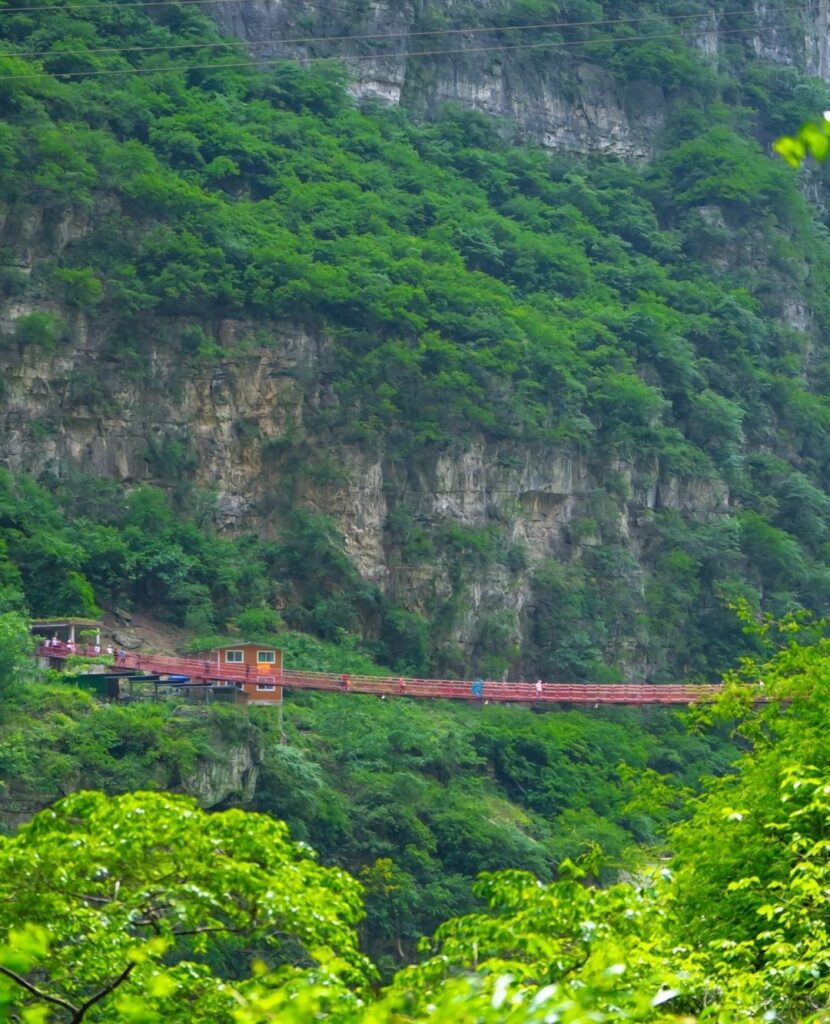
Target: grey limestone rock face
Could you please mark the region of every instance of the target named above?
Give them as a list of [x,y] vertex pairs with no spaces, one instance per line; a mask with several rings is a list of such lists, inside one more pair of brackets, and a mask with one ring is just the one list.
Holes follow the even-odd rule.
[[139,637],[121,632],[114,633],[114,640],[119,646],[128,650],[137,650],[143,646],[143,640]]
[[[645,158],[652,152],[654,134],[662,124],[668,108],[661,86],[640,82],[623,95],[610,75],[597,65],[563,60],[549,50],[491,50],[506,38],[477,24],[473,32],[430,35],[432,25],[470,24],[470,17],[456,12],[460,5],[448,0],[433,0],[421,5],[394,2],[359,5],[347,18],[322,3],[298,4],[292,0],[242,0],[238,3],[218,5],[214,12],[221,29],[245,41],[256,58],[288,57],[302,61],[310,57],[343,56],[352,76],[351,90],[358,99],[402,104],[429,115],[448,102],[456,102],[505,121],[510,127],[548,147],[582,151],[600,151],[631,158]],[[297,42],[312,35],[319,37],[314,43]],[[478,11],[499,4],[478,4]],[[466,49],[463,54],[440,51]]]
[[[342,57],[352,77],[351,90],[358,99],[403,104],[428,116],[447,102],[455,102],[503,120],[507,129],[552,149],[613,154],[628,159],[646,159],[653,153],[655,139],[674,102],[683,102],[683,93],[669,94],[661,81],[631,80],[624,84],[597,61],[579,60],[580,50],[539,45],[540,33],[505,34],[488,27],[487,12],[506,8],[503,2],[492,0],[471,7],[453,0],[379,0],[335,8],[324,0],[241,0],[212,8],[221,30],[244,41],[257,59],[291,58],[303,62],[311,58]],[[830,0],[816,0],[784,21],[779,4],[755,2],[754,9],[758,32],[749,39],[759,58],[781,64],[793,65],[830,82]],[[707,59],[716,62],[725,43],[732,39],[721,12],[734,9],[722,4],[696,20],[683,22],[688,40]],[[606,18],[620,17],[606,4]]]
[[201,759],[192,773],[182,780],[182,788],[185,793],[196,798],[203,807],[208,808],[229,802],[235,805],[245,805],[253,800],[259,772],[254,750],[247,744],[220,745],[216,757]]
[[[315,433],[314,411],[325,407],[330,341],[293,324],[272,325],[269,345],[244,347],[234,356],[232,338],[244,336],[247,326],[231,321],[218,329],[230,342],[222,364],[205,366],[160,346],[147,352],[147,374],[139,387],[107,353],[106,334],[87,324],[77,346],[52,354],[32,350],[0,353],[0,373],[7,389],[0,410],[0,464],[17,471],[66,477],[76,472],[105,475],[129,488],[147,481],[175,486],[151,454],[161,438],[174,437],[186,442],[192,456],[191,482],[215,498],[211,513],[222,530],[253,531],[266,536],[281,525],[271,502],[291,490],[292,503],[333,517],[342,535],[346,553],[363,578],[409,609],[421,612],[453,594],[452,571],[443,555],[415,565],[405,559],[389,528],[390,517],[403,508],[419,528],[434,536],[454,523],[475,532],[497,527],[501,546],[524,550],[526,564],[510,565],[500,558],[483,569],[465,571],[465,601],[453,629],[453,640],[464,650],[474,649],[482,617],[505,614],[513,619],[516,641],[521,642],[522,616],[530,598],[532,566],[545,559],[573,560],[598,540],[575,526],[598,516],[636,559],[640,559],[650,511],[670,508],[700,521],[729,514],[729,493],[723,482],[672,477],[654,465],[592,464],[565,445],[475,442],[405,466],[388,454],[340,440],[336,433]],[[229,769],[205,763],[188,786],[206,804],[221,802],[226,791],[248,792],[255,770],[241,753],[231,776],[215,776]],[[306,478],[291,484],[272,452],[300,437],[314,457],[338,468],[329,479]],[[72,376],[82,371],[107,379],[106,397],[89,407],[70,400]],[[126,648],[132,641],[128,631],[115,641]],[[48,434],[33,429],[33,424],[49,424]]]

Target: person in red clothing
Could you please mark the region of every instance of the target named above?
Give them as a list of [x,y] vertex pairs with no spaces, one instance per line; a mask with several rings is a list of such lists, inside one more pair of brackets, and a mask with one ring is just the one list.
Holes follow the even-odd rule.
[[407,690],[406,687],[406,682],[404,677],[400,677],[398,683],[399,691],[400,695],[406,695]]
[[347,692],[351,690],[351,678],[347,673],[343,673],[341,677],[341,686],[343,690]]

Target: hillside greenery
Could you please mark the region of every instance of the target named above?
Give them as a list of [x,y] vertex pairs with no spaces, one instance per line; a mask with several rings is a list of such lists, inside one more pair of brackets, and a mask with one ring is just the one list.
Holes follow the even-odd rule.
[[[472,882],[481,871],[508,868],[530,871],[546,882],[556,877],[563,862],[594,850],[593,875],[606,881],[654,856],[665,842],[667,826],[677,819],[684,795],[699,790],[702,777],[725,773],[739,750],[721,727],[690,735],[676,712],[663,709],[556,710],[543,714],[520,708],[294,692],[286,702],[282,729],[273,708],[189,707],[174,702],[102,705],[52,672],[45,679],[33,672],[29,658],[27,674],[7,681],[0,709],[0,818],[8,828],[70,792],[91,788],[115,795],[141,790],[195,793],[212,808],[245,806],[287,821],[294,837],[312,845],[326,864],[344,868],[364,883],[367,901],[360,939],[386,975],[415,951],[418,937],[433,930],[445,918],[475,909]],[[298,667],[340,669],[354,665],[355,653],[306,640],[295,648]],[[0,616],[0,672],[7,661],[25,667],[29,645],[25,625],[13,615]],[[251,764],[257,776],[250,789],[233,774],[233,763]]]
[[[362,917],[398,919],[408,896],[407,884],[392,860],[379,860],[359,878],[316,863],[310,847],[290,841],[287,828],[271,817],[234,810],[209,815],[187,798],[147,792],[111,797],[96,792],[76,793],[35,817],[14,836],[0,840],[0,1012],[17,1021],[224,1021],[242,1024],[329,1022],[333,1024],[548,1024],[552,1021],[727,1022],[740,1020],[825,1021],[828,995],[827,826],[830,814],[826,743],[830,646],[822,631],[801,632],[792,620],[775,634],[763,627],[779,649],[765,662],[746,662],[711,717],[739,718],[739,730],[752,745],[729,774],[687,804],[671,838],[673,858],[629,881],[598,889],[589,883],[596,856],[561,861],[555,882],[522,870],[483,871],[475,885],[475,911],[445,920],[390,982],[378,988],[378,969],[360,948]],[[761,677],[770,702],[753,707]]]
[[[150,379],[156,346],[176,352],[186,373],[277,344],[284,324],[298,322],[330,339],[327,373],[334,400],[306,409],[303,429],[276,441],[250,436],[279,485],[267,499],[274,540],[216,538],[210,497],[192,488],[196,452],[186,430],[147,441],[147,470],[169,496],[142,489],[125,499],[115,487],[56,468],[40,481],[55,494],[56,509],[28,481],[3,481],[4,601],[39,613],[89,612],[94,605],[131,600],[207,634],[252,611],[271,629],[276,601],[287,625],[332,640],[346,632],[369,639],[373,656],[401,670],[617,679],[628,651],[638,650],[655,678],[712,677],[746,649],[739,623],[725,607],[740,598],[775,611],[829,607],[827,332],[830,322],[830,242],[788,167],[767,157],[763,146],[784,128],[827,104],[825,87],[794,70],[753,59],[750,11],[728,15],[722,63],[708,62],[679,35],[676,4],[648,4],[654,38],[621,44],[631,26],[560,30],[564,40],[616,37],[578,51],[634,97],[641,82],[660,82],[673,110],[649,165],[549,153],[511,139],[503,125],[450,106],[425,123],[398,109],[356,105],[344,87],[345,73],[334,65],[239,67],[246,59],[195,5],[121,6],[114,3],[75,9],[4,9],[0,30],[0,191],[5,205],[3,293],[13,315],[1,345],[23,354],[64,352],[95,321],[120,376],[138,390]],[[452,593],[413,613],[403,593],[385,598],[350,567],[333,524],[298,500],[306,483],[335,484],[338,470],[314,437],[376,451],[402,472],[482,438],[509,463],[519,445],[555,446],[586,458],[602,485],[589,512],[570,525],[571,556],[531,566],[498,517],[482,529],[447,523],[425,527],[404,499],[389,512],[388,537],[402,564],[445,564]],[[532,576],[532,598],[521,624],[497,611],[483,617],[467,651],[452,639],[471,579],[495,566]],[[730,513],[697,517],[669,509],[642,510],[643,568],[631,557],[623,525],[632,493],[686,479],[730,496]],[[484,12],[467,5],[463,16],[498,28],[535,19],[579,20],[642,13],[644,6],[519,1]],[[75,409],[117,409],[114,382],[76,366],[67,385]],[[226,351],[219,325],[230,318],[244,327]],[[32,436],[48,437],[57,424],[35,422]],[[558,74],[574,77],[576,57],[564,57]],[[797,17],[782,14],[782,31],[796,33]],[[546,51],[527,51],[520,60],[539,64]],[[38,239],[31,267],[19,254]]]
[[[36,478],[0,470],[0,816],[0,1020],[30,1024],[225,1022],[229,1024],[495,1024],[827,1021],[830,992],[828,699],[830,647],[824,622],[805,624],[799,609],[830,607],[829,244],[822,213],[804,199],[823,190],[820,173],[798,178],[766,154],[769,141],[829,104],[825,86],[754,56],[755,4],[737,2],[724,17],[721,59],[713,63],[682,39],[676,15],[708,16],[709,3],[522,0],[424,11],[416,27],[483,26],[509,44],[515,22],[650,15],[648,40],[624,24],[540,30],[539,40],[584,41],[580,58],[609,75],[625,104],[659,84],[671,109],[649,164],[544,153],[489,119],[449,106],[425,120],[406,110],[354,104],[341,67],[252,66],[195,5],[10,4],[0,10],[0,287],[5,307],[0,347],[23,362],[65,357],[97,326],[118,376],[138,393],[152,381],[154,352],[174,353],[184,377],[278,346],[288,324],[325,338],[326,403],[305,402],[303,428],[268,441],[247,423],[237,429],[263,456],[265,530],[231,536],[218,531],[214,496],[193,486],[198,454],[187,428],[146,440],[147,485],[127,488],[55,464]],[[683,718],[662,709],[533,710],[295,693],[280,723],[272,709],[102,704],[33,665],[26,617],[135,607],[189,630],[194,648],[218,637],[274,640],[294,667],[339,672],[519,672],[614,681],[634,648],[656,677],[712,677],[744,655],[720,703]],[[403,477],[481,440],[508,466],[523,452],[556,449],[582,457],[600,486],[568,528],[568,554],[532,565],[499,513],[484,526],[423,522],[416,503],[394,502],[385,527],[391,552],[405,566],[443,565],[450,587],[418,612],[360,577],[332,520],[301,495],[336,487],[342,470],[321,437],[377,454]],[[497,610],[483,617],[468,651],[452,640],[472,581],[494,570],[530,580],[521,651],[515,621]],[[74,410],[119,412],[115,382],[74,363],[64,383]],[[209,813],[188,796],[244,752],[258,771],[253,793],[225,792]],[[690,484],[728,511],[681,512],[634,496]],[[516,59],[579,91],[577,60],[530,49]],[[777,39],[804,43],[798,10],[777,12]],[[324,32],[332,16],[297,8],[304,32]],[[642,550],[636,560],[626,537],[635,506]],[[35,421],[27,429],[43,441],[61,424]],[[797,611],[774,627],[759,610]],[[311,369],[297,368],[297,386],[312,388]]]

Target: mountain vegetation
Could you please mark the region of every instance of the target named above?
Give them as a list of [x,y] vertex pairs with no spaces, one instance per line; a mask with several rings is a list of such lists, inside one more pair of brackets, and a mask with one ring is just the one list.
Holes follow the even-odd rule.
[[[354,101],[341,63],[255,62],[194,3],[9,3],[0,8],[0,357],[34,387],[63,394],[61,414],[28,418],[10,377],[0,381],[5,430],[26,442],[3,443],[0,506],[0,1019],[16,1024],[206,1022],[237,1024],[539,1024],[552,1022],[827,1021],[830,640],[804,610],[830,607],[829,252],[822,169],[796,173],[768,155],[771,140],[828,105],[828,88],[789,65],[767,61],[753,33],[774,14],[776,47],[803,45],[803,11],[738,2],[719,13],[714,56],[685,21],[709,38],[710,3],[523,0],[422,11],[423,26],[485,28],[509,46],[516,23],[551,22],[518,59],[526,72],[542,65],[576,98],[585,66],[601,70],[627,106],[658,85],[668,110],[648,162],[544,150],[498,122],[453,104],[431,112]],[[616,682],[641,665],[649,679],[714,678],[736,663],[719,704],[681,717],[667,711],[530,709],[294,693],[280,722],[271,709],[102,703],[33,665],[27,615],[96,615],[132,607],[185,628],[197,648],[220,636],[278,642],[292,667],[355,672],[527,674]],[[240,417],[232,432],[263,472],[256,523],[224,531],[216,492],[199,472],[210,417],[143,438],[143,471],[92,475],[78,459],[29,466],[20,453],[61,435],[68,415],[124,417],[119,394],[152,394],[161,359],[221,382],[230,365],[276,350],[292,328],[317,341],[319,363],[268,371],[293,379],[303,412],[277,436]],[[426,515],[413,497],[415,480],[442,488],[436,466],[481,446],[507,471],[561,451],[594,482],[551,549],[530,551],[507,504],[490,503],[483,521]],[[427,579],[426,599],[408,585],[382,586],[359,570],[329,500],[344,481],[346,450],[372,454],[387,467],[383,557],[408,580]],[[524,597],[465,619],[473,591],[490,576]],[[73,357],[92,336],[114,370],[109,377]],[[821,130],[783,146],[792,161],[822,150]],[[514,502],[561,499],[543,488]],[[322,27],[300,10],[308,34]]]
[[[691,735],[672,709],[564,710],[539,714],[523,708],[467,705],[335,694],[292,693],[285,705],[283,734],[272,708],[190,707],[174,702],[103,705],[57,676],[45,680],[31,669],[25,625],[8,615],[0,617],[0,649],[16,666],[0,707],[0,820],[7,831],[72,791],[93,789],[117,796],[140,790],[185,792],[215,810],[243,806],[287,822],[294,837],[315,847],[323,864],[339,867],[360,880],[366,892],[366,915],[360,929],[362,945],[386,976],[415,952],[419,937],[434,930],[443,919],[474,910],[473,884],[480,871],[507,868],[528,871],[546,882],[556,877],[560,863],[594,850],[593,874],[607,883],[624,867],[633,868],[663,846],[667,826],[679,817],[683,796],[698,791],[703,777],[725,773],[739,750],[722,727]],[[294,648],[300,667],[334,670],[352,665],[353,653],[303,639]]]
[[[232,810],[208,815],[187,798],[143,792],[111,797],[92,792],[74,794],[38,815],[15,836],[0,840],[0,990],[3,1008],[15,1020],[302,1022],[455,1022],[642,1021],[825,1020],[827,1001],[827,866],[828,780],[826,763],[828,640],[788,622],[775,638],[782,646],[763,664],[746,662],[715,714],[735,719],[750,747],[730,774],[685,807],[685,819],[671,832],[672,859],[630,881],[599,889],[589,884],[594,859],[560,862],[557,881],[546,883],[523,871],[483,872],[475,886],[480,905],[471,913],[445,921],[422,947],[422,958],[404,967],[380,990],[375,966],[359,949],[362,899],[395,917],[407,896],[406,886],[390,861],[380,861],[358,881],[340,869],[320,867],[309,848],[291,841],[284,825],[267,816]],[[760,677],[769,703],[754,706]]]
[[[638,82],[660,82],[672,105],[650,163],[546,153],[479,114],[451,106],[426,123],[398,109],[354,103],[336,64],[255,66],[194,4],[5,7],[0,22],[0,189],[4,212],[4,350],[19,359],[60,358],[95,326],[122,382],[139,392],[152,381],[155,351],[173,352],[189,373],[276,345],[282,324],[299,323],[329,340],[324,372],[332,400],[305,406],[303,428],[278,438],[248,437],[276,484],[263,498],[264,537],[217,535],[211,493],[192,484],[198,461],[188,430],[147,439],[147,472],[163,490],[121,488],[66,466],[47,468],[38,480],[2,478],[2,600],[6,609],[82,614],[123,601],[148,607],[204,635],[238,623],[273,630],[281,623],[332,641],[347,633],[365,640],[367,653],[398,670],[619,680],[632,662],[656,678],[712,678],[746,650],[744,634],[728,606],[740,599],[775,612],[829,605],[827,356],[830,247],[824,226],[788,167],[767,157],[767,142],[828,102],[825,86],[794,69],[756,59],[748,32],[754,12],[724,14],[723,60],[710,61],[688,42],[677,21],[678,4],[649,4],[648,40],[624,24],[552,30],[540,39],[581,44],[579,59],[597,63],[627,96]],[[384,536],[405,572],[441,564],[447,579],[413,608],[404,587],[390,593],[363,579],[346,555],[337,524],[310,495],[335,485],[341,467],[317,437],[380,454],[402,475],[481,439],[506,462],[554,447],[585,459],[600,482],[584,513],[567,523],[563,552],[531,562],[501,512],[480,527],[451,521],[424,523],[404,498],[390,510]],[[483,612],[463,647],[457,633],[473,582],[496,570],[530,588],[522,609]],[[611,15],[599,3],[522,3],[468,16],[496,25],[537,19],[585,22]],[[637,546],[630,544],[630,495],[685,480],[711,499],[698,513],[647,502],[637,514]],[[117,407],[113,381],[75,365],[66,383],[69,404],[94,414]],[[48,438],[60,424],[35,420],[31,436]],[[798,16],[781,14],[780,33],[798,33]],[[227,319],[243,326],[232,341],[218,327]],[[576,57],[562,57],[561,75],[575,75]]]

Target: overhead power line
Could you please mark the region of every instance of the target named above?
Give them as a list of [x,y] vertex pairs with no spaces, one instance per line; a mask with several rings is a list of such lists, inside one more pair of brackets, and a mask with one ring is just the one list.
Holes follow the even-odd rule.
[[[42,13],[86,11],[100,9],[116,9],[149,8],[163,6],[209,6],[227,3],[239,3],[243,0],[129,0],[122,2],[97,2],[88,4],[46,5],[33,5],[14,7],[8,7],[0,10],[0,15],[38,12]],[[328,8],[332,12],[353,15],[347,8]]]
[[[0,9],[0,15],[39,12],[37,13],[88,11],[86,10],[149,8],[161,6],[210,6],[228,3],[239,3],[243,0],[131,0],[107,2],[96,2],[85,4],[65,4],[11,6]],[[562,27],[574,27],[582,25],[605,24],[644,20],[644,15],[617,19],[599,19],[591,21],[563,22],[555,23]],[[658,20],[701,19],[707,15],[699,13],[694,14],[650,16]],[[807,13],[812,9],[810,4],[803,4],[790,8],[766,8],[767,13],[785,10],[799,10]],[[745,8],[718,13],[718,17],[749,14]],[[346,8],[329,7],[327,11],[354,16],[354,12]],[[475,30],[484,31],[501,28],[498,26],[490,26]],[[464,31],[469,29],[445,29],[444,33]]]
[[[350,55],[341,54],[324,57],[284,57],[238,61],[215,61],[199,64],[180,64],[157,67],[136,67],[65,72],[42,72],[7,75],[0,75],[0,81],[77,78],[140,74],[154,74],[200,70],[252,68],[292,64],[301,65],[361,61],[398,60],[407,61],[414,58],[540,49],[560,50],[576,46],[623,45],[639,42],[677,38],[677,32],[644,34],[638,36],[597,38],[582,40],[556,41],[541,41],[530,43],[508,44],[400,52]],[[717,30],[719,36],[733,36],[745,34],[757,34],[761,29],[754,27]],[[767,24],[762,30],[786,28]]]
[[[609,27],[623,25],[642,25],[650,21],[667,21],[678,22],[702,19],[699,14],[670,15],[663,17],[645,16],[595,20],[545,22],[507,26],[474,26],[410,31],[406,29],[396,32],[294,37],[282,39],[245,41],[248,46],[262,46],[272,44],[283,46],[318,45],[323,43],[378,42],[391,39],[408,39],[489,33],[495,34],[564,29]],[[240,40],[226,39],[204,42],[66,49],[58,50],[52,49],[32,51],[0,51],[0,57],[14,57],[29,59],[48,56],[171,51],[201,49],[234,48],[240,45]],[[78,7],[20,8],[0,9],[0,15],[26,10],[48,11],[85,10],[87,5]],[[803,4],[768,9],[768,13],[782,14],[807,11]],[[106,7],[112,10],[133,6],[153,6],[154,0],[147,4],[96,4],[89,7]],[[238,2],[241,0],[180,0],[181,3],[205,2],[215,3]],[[724,18],[747,13],[743,11],[724,11],[717,17]],[[168,4],[176,0],[159,0]]]

